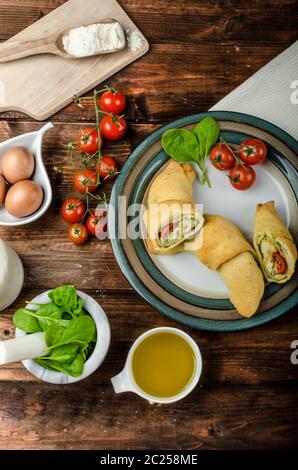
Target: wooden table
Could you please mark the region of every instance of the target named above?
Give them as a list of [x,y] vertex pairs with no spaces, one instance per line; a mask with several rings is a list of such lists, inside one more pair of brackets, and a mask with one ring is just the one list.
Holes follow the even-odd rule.
[[[52,167],[66,163],[65,143],[71,141],[82,126],[93,124],[95,119],[91,92],[84,99],[84,111],[73,103],[52,117],[55,128],[47,134],[44,145],[44,158],[55,192],[52,206],[44,218],[31,225],[18,228],[0,228],[0,235],[12,245],[22,258],[26,273],[25,287],[16,303],[0,315],[0,339],[7,339],[15,336],[11,319],[14,311],[37,294],[61,284],[72,283],[94,297],[105,308],[111,324],[112,341],[108,356],[100,369],[83,382],[70,386],[55,386],[38,381],[18,363],[0,368],[0,449],[229,449],[294,448],[298,440],[298,414],[297,399],[298,367],[290,363],[290,343],[298,337],[298,317],[294,310],[269,324],[253,330],[236,333],[215,333],[183,329],[191,333],[202,349],[205,368],[203,384],[184,400],[171,406],[151,406],[133,394],[115,395],[109,379],[121,370],[129,347],[136,337],[149,328],[165,325],[178,326],[151,308],[135,293],[121,273],[114,258],[110,243],[94,240],[81,248],[74,247],[66,237],[66,225],[59,216],[59,208],[66,197],[72,195],[70,175],[56,177]],[[128,117],[130,130],[125,140],[107,147],[120,162],[124,162],[138,142],[162,124],[178,117],[206,110],[297,39],[298,8],[295,0],[238,1],[184,0],[121,0],[121,4],[148,38],[152,48],[148,54],[113,77],[109,83],[128,94]],[[60,5],[64,0],[0,0],[0,41],[5,40]],[[39,128],[40,124],[22,114],[6,113],[1,116],[0,141]]]

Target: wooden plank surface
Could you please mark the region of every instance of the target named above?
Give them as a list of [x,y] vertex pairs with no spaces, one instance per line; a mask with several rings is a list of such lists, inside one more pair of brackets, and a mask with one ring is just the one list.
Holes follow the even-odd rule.
[[[133,340],[141,333],[151,327],[176,324],[152,309],[132,289],[119,270],[108,241],[94,241],[79,249],[67,241],[66,226],[59,218],[60,203],[71,193],[71,174],[56,177],[52,167],[67,165],[65,143],[72,140],[81,126],[95,122],[91,93],[83,98],[84,111],[73,103],[53,117],[54,128],[46,136],[44,146],[44,160],[50,175],[55,194],[52,206],[46,217],[29,226],[17,228],[0,228],[0,236],[9,241],[22,257],[26,272],[25,286],[17,302],[0,316],[0,339],[12,338],[14,333],[11,318],[14,310],[41,292],[65,282],[74,282],[101,303],[111,321],[112,345],[103,366],[93,375],[81,383],[63,388],[37,381],[19,363],[0,368],[0,449],[127,449],[131,448],[148,449],[209,449],[297,448],[298,422],[296,396],[298,381],[298,367],[290,363],[291,342],[298,338],[298,313],[293,311],[269,324],[256,329],[237,333],[201,332],[181,327],[191,334],[201,347],[204,359],[204,374],[201,385],[186,399],[174,405],[151,406],[132,394],[115,396],[109,379],[122,368],[126,354]],[[150,53],[113,77],[110,83],[128,93],[128,118],[130,129],[126,139],[105,148],[122,164],[139,142],[162,124],[174,118],[207,109],[297,39],[297,2],[290,0],[281,3],[277,0],[224,2],[218,1],[172,0],[121,0],[121,5],[149,39],[151,46]],[[5,40],[61,4],[63,0],[0,0],[0,40]],[[0,117],[0,141],[39,128],[40,124],[19,113],[3,113]],[[107,185],[104,190],[109,194],[112,185]]]
[[[0,64],[1,83],[4,91],[0,104],[0,112],[15,110],[21,111],[40,121],[45,119],[64,107],[70,102],[75,94],[80,95],[91,89],[146,53],[149,46],[147,41],[144,37],[139,48],[132,50],[127,46],[113,54],[107,54],[81,59],[69,60],[53,54],[42,54],[25,57],[21,60],[13,60],[9,62]],[[119,22],[125,32],[131,33],[137,29],[135,25],[124,11],[116,0],[84,0],[69,0],[46,16],[41,18],[9,40],[13,42],[25,43],[29,53],[34,41],[53,36],[53,43],[57,42],[57,35],[69,30],[74,27],[95,23],[105,19],[113,19]],[[23,93],[23,82],[27,83],[26,93]],[[15,80],[10,80],[13,75]]]

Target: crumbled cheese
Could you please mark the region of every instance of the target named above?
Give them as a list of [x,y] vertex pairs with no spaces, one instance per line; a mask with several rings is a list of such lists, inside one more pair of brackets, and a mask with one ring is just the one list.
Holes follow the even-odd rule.
[[116,49],[122,49],[125,45],[125,36],[122,28],[120,24],[116,22],[111,23],[101,23],[84,26],[72,29],[65,35],[62,37],[62,41],[65,52],[76,57],[88,57],[103,52]]
[[143,43],[144,38],[142,34],[139,30],[136,30],[128,34],[127,38],[128,44],[128,46],[131,51],[135,51],[141,48]]

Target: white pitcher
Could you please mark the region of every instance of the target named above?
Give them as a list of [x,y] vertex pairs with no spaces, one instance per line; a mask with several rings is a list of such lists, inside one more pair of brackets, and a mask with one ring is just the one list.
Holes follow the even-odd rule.
[[16,253],[4,240],[0,239],[0,311],[5,309],[14,302],[14,301],[18,296],[22,288],[24,280],[24,271],[22,263],[19,257]]

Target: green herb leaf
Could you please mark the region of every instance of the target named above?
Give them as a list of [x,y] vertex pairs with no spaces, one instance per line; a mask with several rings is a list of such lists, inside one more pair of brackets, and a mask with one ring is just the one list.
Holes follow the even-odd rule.
[[77,354],[79,349],[79,345],[77,344],[68,344],[56,348],[51,352],[50,356],[43,356],[42,359],[46,361],[54,361],[62,363],[67,365],[71,363],[75,358]]
[[47,330],[46,335],[46,341],[49,347],[52,348],[71,343],[73,342],[78,343],[89,343],[94,340],[96,333],[96,327],[94,321],[91,316],[83,315],[73,319],[68,322],[68,326],[62,330],[62,329],[57,330],[55,339],[55,333],[52,327],[49,335],[49,330]]
[[84,303],[83,299],[78,296],[77,297],[77,305],[75,309],[71,312],[70,313],[73,317],[76,316],[78,316],[84,314],[84,308],[83,310]]
[[66,285],[57,288],[51,291],[48,295],[51,300],[59,307],[64,311],[71,314],[77,307],[77,292],[75,286],[71,285]]
[[33,361],[40,365],[46,369],[50,370],[51,371],[57,371],[57,369],[53,367],[52,366],[52,361],[47,361],[42,359],[44,358],[37,358]]
[[14,313],[13,320],[13,324],[18,328],[28,333],[33,333],[42,331],[42,329],[37,319],[31,315],[32,311],[22,308],[18,310]]
[[78,377],[82,374],[84,366],[84,361],[81,355],[77,354],[74,359],[70,364],[64,364],[58,361],[52,360],[46,360],[43,358],[39,358],[35,359],[35,362],[46,368],[50,370],[57,371],[67,374],[74,377]]
[[82,356],[84,358],[84,362],[85,361],[90,357],[94,350],[96,341],[91,341],[93,342],[82,344],[80,345],[80,349],[79,351]]
[[216,121],[211,117],[206,117],[197,124],[193,130],[193,132],[196,136],[199,142],[199,153],[200,157],[205,159],[209,155],[210,151],[217,141],[219,134],[219,127]]
[[185,129],[171,129],[163,133],[162,140],[162,144],[163,148],[167,154],[177,161],[183,163],[193,161],[197,161],[198,157],[199,145],[197,140],[195,136],[192,132]]
[[206,160],[209,155],[212,148],[215,144],[219,136],[219,127],[216,121],[211,117],[206,117],[197,124],[193,130],[193,132],[196,136],[199,142],[199,166],[201,170],[202,174],[202,184],[207,183],[209,187],[211,186],[206,170]]
[[77,295],[76,287],[70,285],[66,285],[53,290],[49,294],[49,298],[53,301],[46,304],[34,304],[37,310],[23,309],[19,309],[14,315],[13,320],[15,325],[28,333],[33,333],[41,331],[45,331],[45,337],[50,353],[45,357],[39,357],[34,361],[47,369],[54,371],[59,371],[72,376],[76,377],[80,376],[83,370],[84,363],[93,351],[96,338],[96,328],[94,320],[89,314],[84,307],[84,300]]
[[58,307],[53,303],[47,303],[49,304],[44,304],[39,307],[37,311],[31,311],[30,314],[31,316],[36,318],[39,322],[39,324],[42,330],[45,331],[51,326],[57,326],[55,327],[61,326],[66,327],[68,323],[68,320],[62,319],[62,312],[59,307]]
[[54,344],[59,342],[60,341],[64,334],[65,328],[60,326],[61,327],[52,326],[48,328],[45,333],[45,338],[46,342],[49,347],[53,346]]
[[84,360],[80,354],[78,354],[75,358],[73,362],[67,366],[66,372],[72,376],[75,377],[77,377],[81,375],[83,371],[84,367]]
[[71,363],[65,367],[65,373],[66,373],[74,377],[78,377],[82,374],[84,367],[84,360],[80,354],[77,354],[77,355],[73,361],[72,363]]
[[77,291],[74,285],[66,285],[57,288],[51,291],[48,295],[49,297],[62,311],[67,313],[73,318],[82,314],[84,305],[83,299],[77,295]]

